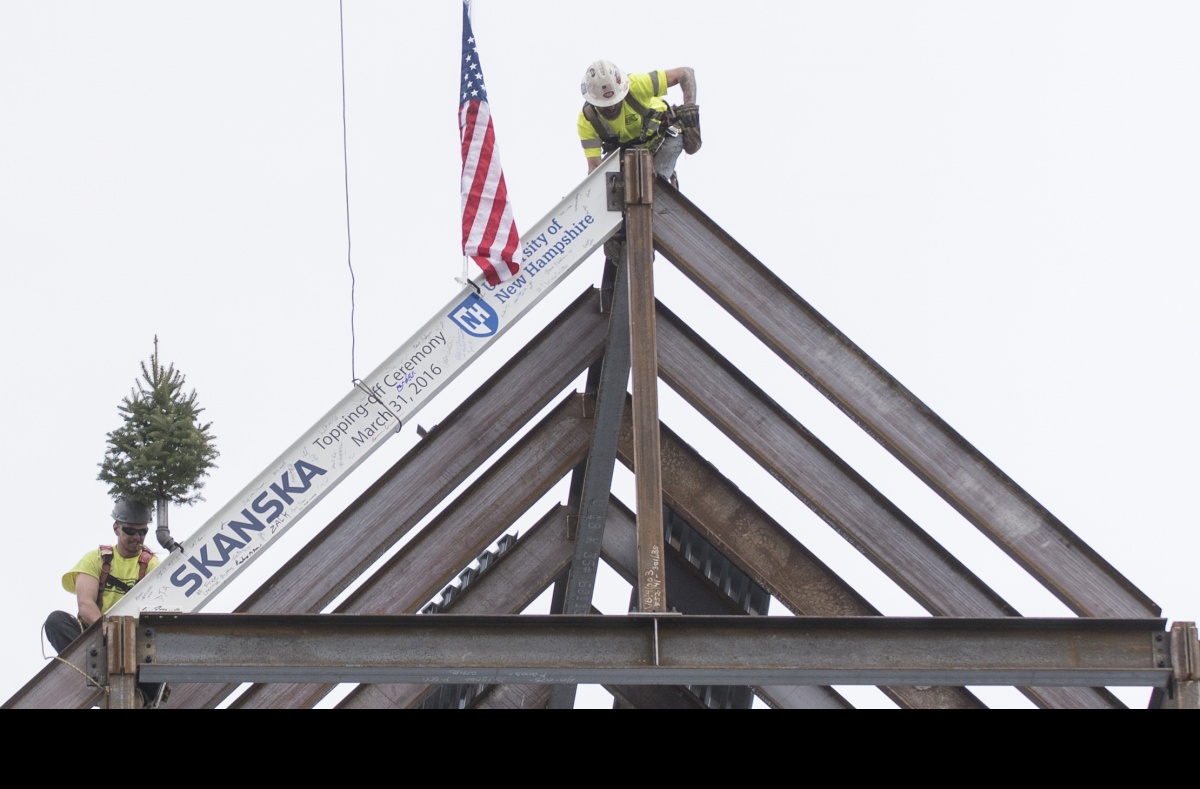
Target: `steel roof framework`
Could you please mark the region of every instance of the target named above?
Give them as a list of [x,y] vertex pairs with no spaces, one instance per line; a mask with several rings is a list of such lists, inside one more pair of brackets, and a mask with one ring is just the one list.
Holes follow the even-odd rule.
[[[6,703],[7,707],[88,707],[105,701],[99,689],[123,675],[173,683],[168,708],[312,708],[340,682],[359,683],[338,708],[527,707],[570,706],[577,683],[603,683],[622,707],[749,707],[752,693],[775,708],[849,708],[832,685],[871,684],[902,708],[984,708],[965,685],[1013,685],[1040,708],[1122,708],[1106,685],[1153,686],[1152,707],[1200,708],[1200,645],[1193,622],[1166,624],[1157,606],[664,180],[653,188],[653,243],[658,251],[1080,617],[1027,620],[664,306],[656,306],[658,377],[933,615],[921,619],[885,617],[664,423],[658,432],[668,606],[673,613],[588,617],[595,563],[602,559],[637,588],[638,517],[609,494],[614,459],[634,469],[635,415],[624,386],[630,367],[627,292],[608,264],[601,290],[588,290],[229,615],[144,615],[121,657],[90,630]],[[550,489],[570,475],[572,493],[516,539],[506,532]],[[557,617],[514,616],[551,586]],[[367,579],[363,573],[442,504],[446,507]],[[796,616],[763,617],[768,594]],[[331,614],[319,614],[354,583],[360,584]],[[586,391],[561,395],[587,369]],[[451,500],[447,497],[480,468],[484,472]],[[491,455],[519,435],[499,458]]]

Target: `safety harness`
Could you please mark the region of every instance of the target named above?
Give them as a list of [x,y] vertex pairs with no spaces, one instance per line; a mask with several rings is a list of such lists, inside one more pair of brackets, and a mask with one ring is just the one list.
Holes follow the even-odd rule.
[[[111,545],[100,545],[99,549],[101,560],[101,569],[99,577],[99,589],[97,599],[99,604],[107,583],[124,594],[131,590],[132,586],[116,578],[110,578],[114,549]],[[143,549],[138,561],[138,581],[143,579],[148,569],[149,564],[154,555],[149,549]]]
[[602,154],[606,155],[615,150],[641,146],[658,134],[661,127],[673,123],[670,111],[648,109],[635,99],[632,93],[628,93],[623,100],[642,117],[642,131],[638,138],[621,143],[618,137],[598,116],[596,108],[592,104],[585,102],[582,111],[586,119],[593,127],[600,138]]

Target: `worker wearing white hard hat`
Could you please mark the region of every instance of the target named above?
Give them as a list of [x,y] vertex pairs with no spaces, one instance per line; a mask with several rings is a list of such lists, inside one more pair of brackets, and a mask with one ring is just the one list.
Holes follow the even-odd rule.
[[[628,75],[612,61],[601,59],[589,65],[581,81],[581,92],[585,101],[576,123],[590,174],[599,164],[603,157],[614,150],[632,147],[651,149],[654,153],[656,170],[667,179],[673,174],[675,161],[682,150],[694,154],[700,147],[700,133],[694,70],[690,66]],[[683,95],[683,105],[671,108],[664,99],[668,88],[679,86]]]

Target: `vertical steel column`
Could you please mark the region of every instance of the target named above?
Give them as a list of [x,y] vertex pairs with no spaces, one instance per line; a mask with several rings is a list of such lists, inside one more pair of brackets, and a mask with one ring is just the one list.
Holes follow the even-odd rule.
[[134,709],[138,708],[136,636],[137,619],[133,617],[113,617],[107,620],[107,650],[109,691],[107,707],[111,709]]
[[1164,709],[1200,709],[1200,640],[1195,622],[1174,622],[1169,635],[1170,655],[1172,674],[1170,685],[1166,692],[1158,691],[1154,694],[1158,701],[1157,707]]
[[664,613],[666,602],[658,407],[657,398],[657,353],[655,323],[655,297],[653,281],[653,185],[655,173],[650,152],[645,150],[625,151],[622,165],[625,196],[625,218],[629,295],[632,383],[632,413],[638,532],[638,581],[636,587],[640,613]]
[[[572,479],[572,494],[568,502],[577,505],[576,528],[569,536],[575,543],[574,555],[563,583],[556,584],[552,612],[583,616],[591,611],[616,458],[618,440],[626,398],[626,389],[630,371],[629,302],[624,259],[624,245],[620,243],[617,259],[606,261],[605,283],[613,288],[608,337],[605,354],[589,373],[588,384],[589,394],[595,391],[595,420],[588,458]],[[573,709],[575,701],[577,685],[557,684],[551,689],[548,709]],[[599,375],[594,375],[597,364],[600,368]],[[578,494],[573,490],[578,479]]]

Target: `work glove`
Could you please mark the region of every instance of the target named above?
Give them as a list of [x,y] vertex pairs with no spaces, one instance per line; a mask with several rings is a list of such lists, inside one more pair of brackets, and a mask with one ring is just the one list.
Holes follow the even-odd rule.
[[624,260],[624,237],[621,235],[610,238],[604,245],[604,252],[607,258],[615,265],[621,265]]
[[689,154],[695,154],[702,146],[699,112],[698,105],[689,103],[674,108],[674,115],[682,130],[684,151]]

